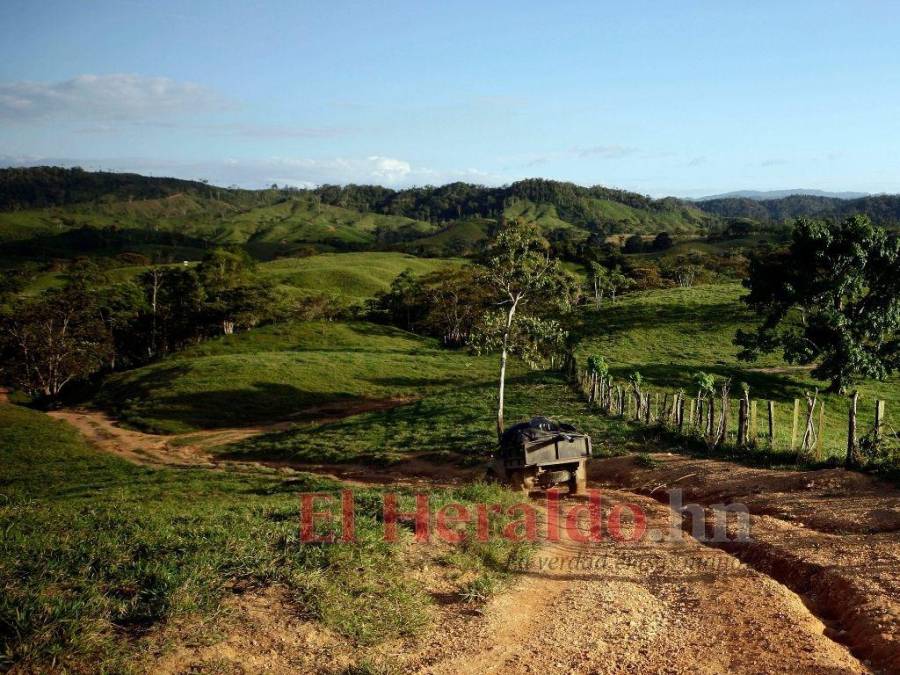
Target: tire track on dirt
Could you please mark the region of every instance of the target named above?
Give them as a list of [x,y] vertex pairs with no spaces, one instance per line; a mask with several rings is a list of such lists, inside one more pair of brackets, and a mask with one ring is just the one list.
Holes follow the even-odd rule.
[[[711,543],[800,595],[812,612],[828,625],[828,636],[846,646],[858,657],[887,672],[900,672],[900,534],[896,531],[900,514],[900,495],[895,487],[858,473],[835,469],[808,471],[776,471],[744,467],[713,460],[700,460],[657,454],[653,468],[636,466],[632,458],[618,458],[596,462],[592,474],[614,486],[637,485],[660,501],[667,500],[669,488],[678,487],[684,491],[683,500],[708,506],[714,503],[746,503],[751,514],[751,541]],[[691,471],[691,478],[674,484],[673,479]]]
[[[611,673],[740,673],[783,672],[789,662],[792,671],[802,673],[862,673],[870,670],[826,635],[826,626],[807,609],[800,597],[782,585],[748,567],[724,551],[709,548],[687,536],[679,543],[620,543],[610,540],[595,544],[564,542],[543,548],[514,589],[490,602],[482,619],[465,625],[445,624],[452,650],[439,648],[408,669],[423,673],[517,673],[540,672]],[[648,528],[664,529],[669,526],[669,510],[650,498],[619,491],[603,491],[605,516],[617,504],[636,504],[646,512]]]

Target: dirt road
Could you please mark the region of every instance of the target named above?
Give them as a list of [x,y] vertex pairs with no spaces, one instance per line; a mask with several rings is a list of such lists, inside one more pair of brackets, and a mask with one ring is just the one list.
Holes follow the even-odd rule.
[[[605,517],[617,504],[634,503],[646,513],[648,530],[667,528],[671,516],[666,493],[679,486],[687,499],[701,504],[745,502],[752,513],[751,543],[710,546],[688,536],[676,544],[648,541],[625,545],[608,538],[597,544],[566,542],[545,546],[511,588],[479,609],[448,593],[447,580],[426,565],[412,561],[405,573],[415,575],[434,596],[436,617],[429,632],[417,639],[361,650],[311,623],[300,620],[274,590],[235,598],[236,627],[218,643],[201,648],[182,647],[158,664],[164,672],[195,672],[210,664],[230,663],[237,671],[251,663],[268,672],[339,672],[362,658],[407,673],[517,673],[528,672],[617,673],[752,673],[793,671],[803,673],[900,672],[900,607],[900,504],[897,490],[862,475],[841,471],[795,472],[769,471],[671,455],[654,455],[654,465],[646,469],[630,458],[596,460],[591,467],[591,485],[602,490]],[[159,437],[120,428],[110,419],[92,411],[63,411],[52,414],[73,424],[102,449],[147,464],[223,466],[208,454],[209,447],[277,427],[204,432],[186,437]],[[428,468],[414,463],[405,469],[429,485]],[[366,482],[392,482],[393,477],[367,471]],[[334,467],[302,467],[306,470],[333,471]],[[338,478],[352,480],[352,468]],[[446,469],[431,467],[434,476]]]
[[[491,603],[483,619],[447,623],[434,644],[434,653],[426,653],[418,664],[408,664],[413,671],[433,673],[519,673],[536,672],[609,673],[766,673],[770,672],[833,673],[871,672],[846,647],[827,637],[827,626],[809,611],[800,597],[781,584],[747,566],[728,553],[704,546],[688,536],[679,546],[648,543],[629,545],[608,541],[598,544],[561,544],[543,549],[516,589]],[[670,510],[654,500],[619,491],[605,491],[605,511],[622,502],[639,505],[647,515],[649,528],[667,526]]]

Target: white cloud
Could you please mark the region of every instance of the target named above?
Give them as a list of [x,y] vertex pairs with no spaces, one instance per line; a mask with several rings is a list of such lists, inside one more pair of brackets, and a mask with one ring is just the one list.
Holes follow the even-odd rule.
[[189,82],[180,82],[164,77],[147,77],[130,74],[113,74],[109,75],[81,75],[69,80],[58,82],[0,82],[0,120],[27,122],[59,119],[88,120],[93,123],[152,120],[161,116],[226,110],[234,107],[234,103],[211,89]]
[[606,159],[620,159],[636,153],[638,149],[620,145],[599,145],[589,147],[577,148],[573,151],[581,158],[590,158],[594,157]]
[[322,159],[304,158],[230,159],[214,161],[183,161],[142,158],[91,159],[0,156],[0,166],[26,166],[41,165],[80,166],[88,170],[97,169],[134,172],[147,175],[168,176],[190,179],[205,179],[214,184],[256,188],[275,183],[300,187],[308,187],[324,184],[378,184],[390,187],[401,187],[430,184],[437,185],[455,181],[463,181],[495,185],[509,182],[503,178],[477,169],[447,170],[416,166],[406,160],[378,155],[360,158],[330,158]]

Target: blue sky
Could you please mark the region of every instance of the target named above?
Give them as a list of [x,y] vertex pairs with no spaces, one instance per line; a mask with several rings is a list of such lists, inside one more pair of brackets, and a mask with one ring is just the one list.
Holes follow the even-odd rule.
[[0,164],[62,163],[258,186],[270,183],[374,182],[396,187],[461,180],[495,185],[534,176],[621,187],[652,195],[696,196],[737,189],[808,188],[900,193],[900,2],[529,2],[218,2],[3,0],[0,4]]

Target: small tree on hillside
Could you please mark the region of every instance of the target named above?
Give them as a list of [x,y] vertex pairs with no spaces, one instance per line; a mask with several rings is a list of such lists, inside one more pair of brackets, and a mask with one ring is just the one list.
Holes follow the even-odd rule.
[[764,318],[755,332],[738,331],[734,343],[743,348],[739,356],[752,361],[761,354],[781,349],[787,362],[816,365],[811,374],[816,378],[830,381],[829,391],[837,392],[863,377],[883,379],[900,367],[900,241],[890,239],[883,229],[873,226],[866,216],[854,216],[837,225],[805,220],[796,221],[790,246],[785,252],[752,259],[749,278],[743,284],[751,291],[743,300]]
[[69,382],[86,377],[101,369],[109,360],[113,348],[111,336],[100,314],[94,296],[79,285],[71,285],[65,289],[48,291],[39,298],[18,302],[8,314],[0,316],[0,374],[4,381],[32,396],[55,399]]
[[517,355],[533,365],[548,348],[560,346],[565,334],[558,321],[547,317],[555,310],[567,308],[575,291],[575,281],[570,275],[560,269],[557,261],[549,256],[544,243],[533,228],[511,221],[501,228],[486,253],[482,278],[484,284],[493,290],[494,301],[498,308],[486,314],[482,323],[473,333],[470,343],[477,352],[500,352],[500,360],[497,419],[496,423],[498,438],[504,432],[504,411],[505,377],[509,354]]

